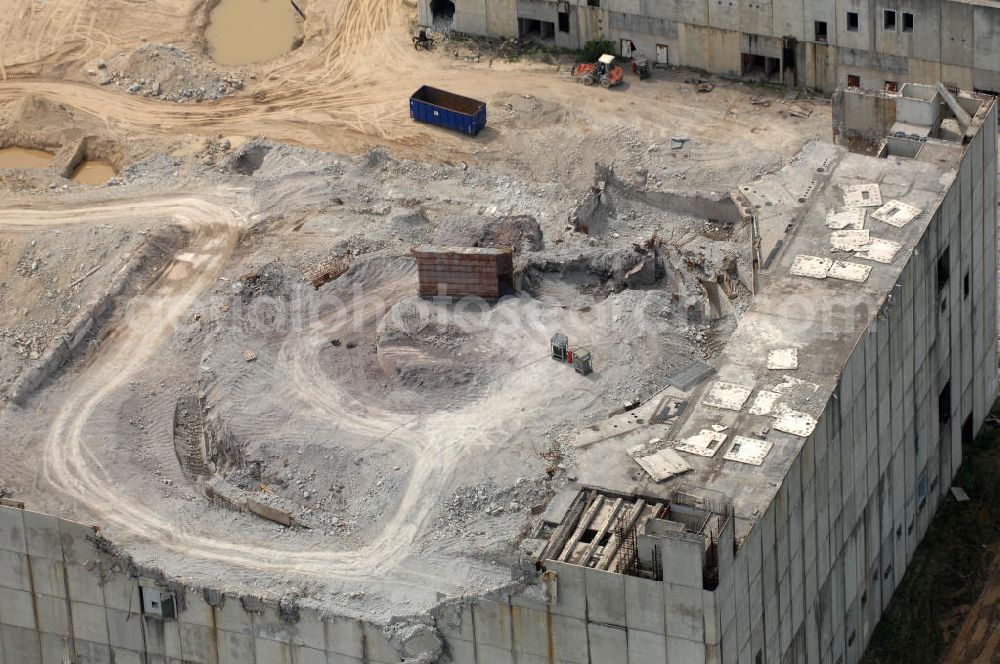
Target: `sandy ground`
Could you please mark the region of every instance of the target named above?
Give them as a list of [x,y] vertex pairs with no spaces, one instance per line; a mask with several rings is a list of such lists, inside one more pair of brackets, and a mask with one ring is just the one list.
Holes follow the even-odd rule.
[[[609,91],[585,89],[554,64],[469,61],[450,49],[415,53],[408,34],[415,7],[387,1],[317,0],[305,4],[304,46],[272,62],[224,71],[204,56],[205,5],[175,0],[148,5],[90,0],[21,0],[0,17],[0,144],[58,149],[77,140],[115,165],[119,176],[101,189],[72,184],[53,172],[0,171],[0,188],[8,195],[0,211],[0,305],[12,312],[0,341],[0,380],[5,392],[143,244],[170,227],[183,239],[164,260],[137,271],[83,345],[24,405],[0,404],[4,462],[0,482],[33,506],[93,520],[142,561],[192,580],[267,593],[295,592],[371,618],[423,610],[444,596],[485,591],[517,577],[518,541],[538,520],[531,512],[573,478],[573,456],[558,445],[561,435],[606,417],[628,399],[652,396],[668,371],[718,349],[709,343],[733,321],[693,321],[677,304],[676,292],[714,274],[679,273],[650,287],[623,290],[621,275],[639,243],[657,234],[677,257],[731,251],[706,220],[630,201],[632,191],[725,192],[786,162],[806,141],[829,135],[829,107],[818,101],[808,119],[787,115],[788,103],[771,92],[769,107],[749,104],[752,87],[724,83],[701,95],[674,70]],[[517,255],[526,286],[521,296],[473,312],[416,300],[410,244],[457,241],[471,227],[495,234],[514,214],[536,222],[544,242]],[[232,455],[208,460],[230,483],[293,507],[307,528],[288,529],[208,502],[198,479],[186,475],[173,442],[174,406],[183,398],[200,398],[206,420],[227,433]],[[159,43],[191,55],[192,80],[235,81],[218,100],[164,99],[100,80],[109,68],[124,67]],[[475,140],[416,123],[407,118],[407,96],[425,82],[484,99],[490,104],[490,126]],[[566,220],[592,184],[597,161],[613,165],[620,182],[597,237],[568,231]],[[594,348],[599,370],[586,379],[547,361],[547,339],[557,329]],[[348,257],[349,271],[317,291],[307,284],[301,270],[334,257]],[[691,139],[680,151],[668,147],[671,134]],[[160,74],[144,67],[141,80]]]

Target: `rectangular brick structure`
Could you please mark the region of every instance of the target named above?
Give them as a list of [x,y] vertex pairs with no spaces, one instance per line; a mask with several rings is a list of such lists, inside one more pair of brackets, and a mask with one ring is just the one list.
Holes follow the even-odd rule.
[[497,299],[513,290],[513,271],[512,250],[508,248],[501,249],[449,246],[418,245],[411,248],[411,252],[417,261],[419,280],[419,294],[424,297],[444,296],[458,298],[469,296],[477,296],[486,299]]

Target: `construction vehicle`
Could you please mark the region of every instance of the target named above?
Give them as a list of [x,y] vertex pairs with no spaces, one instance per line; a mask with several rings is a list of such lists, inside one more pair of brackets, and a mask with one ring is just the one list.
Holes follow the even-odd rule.
[[615,62],[615,56],[608,54],[603,54],[596,63],[580,63],[573,66],[572,75],[585,85],[593,85],[595,82],[606,88],[620,84],[624,77],[624,69]]
[[643,55],[633,54],[631,66],[633,73],[638,76],[640,80],[642,80],[650,77],[650,71],[647,58]]
[[412,39],[415,50],[422,49],[430,51],[434,44],[434,40],[427,33],[427,29],[424,27],[420,27],[416,35],[413,36]]
[[582,347],[570,347],[568,339],[565,334],[557,333],[551,337],[550,341],[551,357],[557,361],[571,365],[576,371],[582,375],[587,375],[592,373],[592,358],[590,349]]

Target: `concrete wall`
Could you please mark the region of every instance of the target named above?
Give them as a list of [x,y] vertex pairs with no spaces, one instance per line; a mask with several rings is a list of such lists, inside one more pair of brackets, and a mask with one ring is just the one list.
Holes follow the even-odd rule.
[[152,582],[156,575],[137,569],[128,558],[113,554],[92,527],[9,506],[0,506],[0,664],[245,664],[395,664],[402,660],[379,627],[354,620],[325,618],[316,610],[300,608],[296,617],[280,617],[278,607],[252,597],[242,598],[171,583],[161,586],[175,591],[180,608],[176,620],[163,620],[141,614],[139,588],[145,578]]
[[[940,502],[947,494],[962,457],[962,424],[968,420],[977,432],[997,395],[996,314],[996,112],[994,108],[968,149],[955,182],[900,276],[891,302],[860,339],[846,366],[837,392],[782,483],[778,495],[749,534],[730,567],[720,563],[721,648],[723,662],[754,663],[759,652],[764,662],[857,662]],[[940,291],[936,280],[937,260],[948,249],[951,279]],[[938,413],[939,394],[950,385],[950,413]]]
[[[887,81],[929,83],[941,80],[968,89],[1000,90],[1000,8],[956,0],[806,0],[592,0],[596,7],[583,0],[456,0],[455,30],[475,34],[516,37],[518,15],[554,21],[560,6],[571,13],[571,31],[556,34],[553,45],[577,49],[589,40],[608,39],[619,45],[621,39],[631,40],[640,52],[655,63],[658,44],[669,47],[669,63],[730,75],[742,74],[742,53],[756,52],[747,48],[747,39],[767,45],[768,56],[781,58],[785,70],[781,40],[792,36],[799,42],[795,50],[795,71],[784,74],[783,83],[830,91],[848,82],[848,76],[858,76],[862,87],[881,90]],[[896,11],[896,28],[885,28],[885,10]],[[429,14],[429,0],[419,0],[421,21]],[[913,15],[913,30],[904,30],[903,12]],[[848,27],[848,11],[858,14],[857,30]],[[826,23],[826,41],[817,37],[817,21]]]

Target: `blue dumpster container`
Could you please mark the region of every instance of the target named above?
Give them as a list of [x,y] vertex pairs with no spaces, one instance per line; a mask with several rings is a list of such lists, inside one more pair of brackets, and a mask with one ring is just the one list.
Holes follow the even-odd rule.
[[413,119],[475,136],[486,124],[486,103],[481,101],[455,94],[429,86],[423,85],[410,98],[410,114]]

